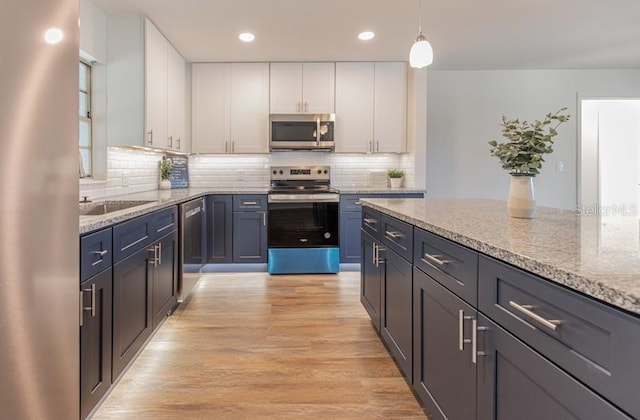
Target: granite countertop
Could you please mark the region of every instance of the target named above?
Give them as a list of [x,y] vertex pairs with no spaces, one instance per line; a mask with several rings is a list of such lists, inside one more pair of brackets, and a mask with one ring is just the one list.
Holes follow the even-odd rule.
[[81,215],[79,218],[79,233],[84,234],[93,231],[165,208],[193,199],[207,195],[218,194],[266,194],[269,189],[265,188],[192,188],[165,190],[157,190],[145,192],[114,196],[97,199],[93,203],[83,204],[79,206],[89,206],[106,201],[112,202],[129,201],[152,201],[149,203],[129,208],[124,210],[115,211],[107,214],[94,216],[87,216]]
[[538,207],[535,219],[518,219],[509,217],[505,202],[485,199],[428,199],[363,199],[363,205],[380,211],[480,252],[546,278],[622,309],[640,315],[640,223],[637,215],[600,216],[580,215],[573,211],[544,207]]
[[421,193],[426,194],[426,191],[424,189],[400,188],[376,187],[363,187],[354,186],[344,187],[336,186],[335,188],[339,190],[341,194],[392,194],[415,193]]

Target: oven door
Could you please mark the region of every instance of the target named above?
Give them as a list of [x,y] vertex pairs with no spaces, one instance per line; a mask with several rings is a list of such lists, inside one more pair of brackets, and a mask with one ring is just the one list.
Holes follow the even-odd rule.
[[268,206],[268,248],[312,248],[339,247],[339,199],[337,194],[315,194],[311,195],[299,194],[288,195],[284,194],[270,194]]

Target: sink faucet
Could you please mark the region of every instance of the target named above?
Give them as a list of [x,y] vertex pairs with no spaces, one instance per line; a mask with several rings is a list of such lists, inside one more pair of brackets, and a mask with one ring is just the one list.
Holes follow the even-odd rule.
[[91,200],[90,199],[89,201],[88,196],[83,196],[83,199],[78,202],[81,203],[89,203],[93,201]]

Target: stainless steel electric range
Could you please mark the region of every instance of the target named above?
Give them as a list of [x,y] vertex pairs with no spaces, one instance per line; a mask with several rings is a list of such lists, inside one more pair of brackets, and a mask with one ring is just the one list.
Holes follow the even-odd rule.
[[275,274],[334,273],[339,272],[339,192],[330,186],[330,166],[285,166],[287,167],[271,167],[271,185],[268,198],[268,273]]

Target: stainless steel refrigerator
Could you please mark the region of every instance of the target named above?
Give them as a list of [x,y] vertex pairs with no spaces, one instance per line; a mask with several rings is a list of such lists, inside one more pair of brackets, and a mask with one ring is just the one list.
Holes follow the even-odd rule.
[[[2,0],[0,7],[0,346],[0,419],[73,419],[79,417],[79,375],[78,178],[78,0]],[[63,36],[59,43],[48,43],[44,36],[50,28],[59,28]],[[49,41],[56,41],[56,31],[49,33]]]

